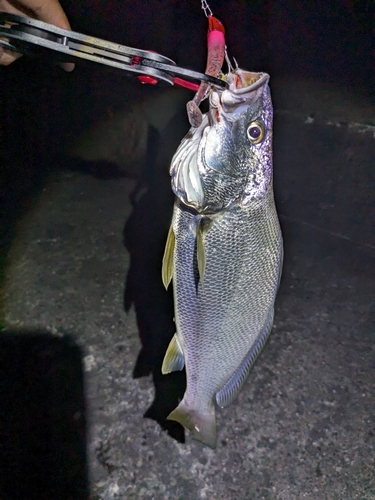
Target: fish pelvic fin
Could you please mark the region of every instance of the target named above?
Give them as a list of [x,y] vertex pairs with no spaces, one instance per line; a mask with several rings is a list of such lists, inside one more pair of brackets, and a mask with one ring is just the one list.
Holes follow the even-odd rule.
[[204,280],[204,276],[206,263],[205,248],[204,249],[203,232],[200,223],[197,228],[197,259],[199,278],[203,286]]
[[175,244],[175,235],[171,224],[168,234],[164,253],[162,263],[162,280],[165,288],[167,289],[172,279],[173,273],[173,264]]
[[189,408],[183,401],[168,415],[167,419],[177,421],[190,431],[195,439],[212,448],[216,448],[217,437],[216,426],[215,409],[213,405],[212,411],[208,413],[200,413]]
[[204,243],[204,238],[206,234],[212,225],[212,221],[207,217],[203,217],[200,221],[197,227],[196,237],[197,245],[197,261],[199,277],[203,287],[204,282],[204,278],[206,265],[206,255]]
[[161,368],[162,374],[166,374],[183,369],[185,364],[185,361],[183,352],[182,347],[178,339],[177,334],[174,335],[168,346]]
[[269,314],[266,322],[259,334],[255,342],[248,353],[243,360],[240,365],[235,371],[231,377],[225,384],[221,390],[216,395],[216,403],[222,408],[229,406],[237,397],[241,391],[251,370],[253,367],[267,340],[272,329],[274,314],[274,310],[272,307],[272,311]]

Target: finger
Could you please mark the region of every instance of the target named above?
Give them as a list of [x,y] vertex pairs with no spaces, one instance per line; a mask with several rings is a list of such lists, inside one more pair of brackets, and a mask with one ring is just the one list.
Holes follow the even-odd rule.
[[[69,22],[58,0],[22,0],[23,5],[34,12],[36,17],[40,20],[44,22],[49,23],[64,29],[71,29]],[[73,70],[76,64],[73,63],[63,63],[61,65],[63,69],[69,72]]]
[[[54,25],[64,29],[71,29],[69,22],[60,4],[57,0],[24,0],[20,1],[16,0],[13,5],[5,0],[0,0],[0,11],[5,11],[13,14],[24,15],[33,15],[40,20]],[[0,53],[0,65],[6,65],[10,64],[22,54],[20,54],[7,51],[2,57]],[[73,70],[76,65],[73,63],[62,63],[60,67],[69,72]]]
[[44,22],[49,23],[64,29],[71,29],[69,22],[58,0],[22,0],[22,2],[17,2],[20,6],[20,8],[24,7],[28,9],[34,13],[36,18]]
[[5,0],[0,0],[0,12],[5,12],[18,15],[25,15],[25,12],[24,12],[18,8],[17,8],[12,4]]
[[22,54],[15,52],[7,50],[4,50],[0,45],[0,65],[2,65],[6,66],[10,64],[20,57],[21,57]]
[[61,67],[66,71],[69,72],[73,71],[74,67],[75,69],[75,64],[73,63],[61,63]]

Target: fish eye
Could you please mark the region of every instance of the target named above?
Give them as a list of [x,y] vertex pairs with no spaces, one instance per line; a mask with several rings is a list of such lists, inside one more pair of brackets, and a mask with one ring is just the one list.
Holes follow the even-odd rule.
[[258,144],[264,139],[265,133],[265,129],[263,124],[257,121],[252,121],[254,122],[251,122],[247,129],[247,134],[249,141],[253,144]]

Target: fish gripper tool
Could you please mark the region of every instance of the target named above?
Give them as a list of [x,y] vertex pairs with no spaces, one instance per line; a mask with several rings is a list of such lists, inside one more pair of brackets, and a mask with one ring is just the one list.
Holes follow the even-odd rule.
[[203,81],[220,88],[226,88],[226,81],[198,72],[177,66],[175,62],[169,58],[152,51],[133,48],[80,33],[60,28],[55,26],[29,17],[6,13],[0,13],[0,38],[0,45],[5,49],[15,51],[24,54],[43,57],[58,62],[75,62],[80,59],[97,63],[133,73],[144,83],[156,84],[160,79],[172,85],[178,85],[196,90],[198,83]]

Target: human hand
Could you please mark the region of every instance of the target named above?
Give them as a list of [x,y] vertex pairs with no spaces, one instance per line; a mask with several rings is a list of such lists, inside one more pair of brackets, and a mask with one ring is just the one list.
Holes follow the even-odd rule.
[[[6,12],[19,15],[26,15],[37,19],[44,22],[49,23],[64,29],[71,29],[69,22],[58,0],[0,0],[0,12]],[[3,49],[0,44],[0,65],[8,65],[21,56],[21,54],[8,50]],[[71,71],[75,68],[73,63],[65,63],[61,66],[67,71]]]

